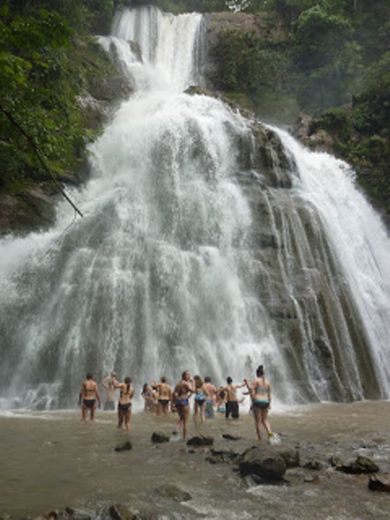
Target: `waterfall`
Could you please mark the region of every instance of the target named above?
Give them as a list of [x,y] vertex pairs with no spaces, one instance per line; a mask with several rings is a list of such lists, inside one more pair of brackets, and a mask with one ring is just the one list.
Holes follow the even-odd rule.
[[137,387],[164,374],[173,383],[184,368],[211,377],[220,384],[228,374],[237,380],[252,375],[257,364],[263,363],[273,383],[276,402],[289,403],[331,399],[354,399],[389,396],[389,342],[388,239],[377,216],[357,190],[344,164],[327,155],[304,151],[289,135],[241,116],[216,98],[183,93],[188,86],[201,82],[203,17],[194,13],[175,17],[150,7],[120,12],[115,17],[112,36],[99,40],[132,82],[135,93],[118,108],[100,138],[91,145],[91,178],[83,190],[72,194],[86,217],[76,221],[65,203],[59,206],[57,224],[49,232],[32,234],[25,238],[8,237],[0,241],[0,327],[1,343],[0,392],[4,405],[43,408],[73,406],[85,371],[91,370],[99,380],[114,367],[122,376],[131,375]]

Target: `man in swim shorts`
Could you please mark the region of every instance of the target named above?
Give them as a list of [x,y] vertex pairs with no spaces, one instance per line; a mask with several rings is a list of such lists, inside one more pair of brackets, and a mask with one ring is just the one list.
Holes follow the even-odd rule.
[[225,414],[227,420],[231,415],[233,419],[239,419],[239,404],[237,396],[237,389],[244,387],[245,383],[238,385],[233,384],[233,381],[231,377],[228,377],[227,380],[228,386],[224,389],[227,394],[227,398]]
[[86,421],[88,413],[89,412],[91,422],[95,421],[96,409],[96,400],[101,407],[101,401],[100,396],[98,390],[97,383],[95,382],[91,373],[87,373],[86,378],[82,384],[79,396],[79,405],[81,405],[81,421],[84,422]]
[[111,374],[106,377],[102,382],[104,388],[106,392],[106,399],[104,405],[104,411],[111,410],[115,410],[115,386],[118,382],[116,378],[116,373],[111,371]]

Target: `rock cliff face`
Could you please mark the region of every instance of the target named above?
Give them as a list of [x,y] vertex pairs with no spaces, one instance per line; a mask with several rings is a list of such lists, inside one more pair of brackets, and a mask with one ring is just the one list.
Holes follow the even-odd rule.
[[241,12],[240,13],[226,12],[218,12],[205,15],[205,37],[206,57],[205,74],[208,88],[213,88],[210,78],[216,69],[216,64],[213,57],[213,50],[218,41],[219,35],[226,31],[252,32],[268,45],[277,45],[285,43],[288,38],[288,33],[286,29],[282,24],[280,20],[276,20],[268,14],[264,13],[255,15]]

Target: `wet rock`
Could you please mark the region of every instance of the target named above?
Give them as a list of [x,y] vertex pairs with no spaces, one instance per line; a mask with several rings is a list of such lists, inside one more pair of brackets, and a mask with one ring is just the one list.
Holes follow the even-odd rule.
[[68,507],[65,508],[66,517],[70,520],[90,520],[92,519],[92,515],[85,511]]
[[160,443],[169,442],[170,438],[169,436],[163,433],[159,432],[153,432],[151,439],[152,442],[155,443]]
[[112,520],[131,520],[135,517],[134,516],[133,512],[131,511],[125,506],[121,504],[110,505],[108,512]]
[[390,475],[380,475],[382,476],[375,475],[371,475],[368,482],[368,487],[371,491],[375,491],[386,492],[390,493]]
[[320,470],[323,468],[323,464],[319,461],[316,459],[311,459],[304,464],[303,467],[307,469],[319,471]]
[[118,452],[124,451],[128,451],[132,449],[132,445],[130,441],[126,441],[124,442],[119,444],[115,447],[115,451]]
[[235,436],[230,434],[222,434],[222,437],[227,440],[236,441],[241,439],[243,438],[239,436]]
[[206,446],[212,446],[214,441],[213,437],[199,436],[195,436],[193,437],[187,441],[187,446],[193,446],[197,447]]
[[[186,491],[174,485],[168,484],[155,489],[155,493],[165,498],[171,499],[177,502],[185,502],[191,500],[192,496]],[[118,520],[117,518],[113,520]]]
[[238,453],[231,450],[223,450],[211,449],[211,455],[205,459],[212,464],[221,463],[238,463],[241,457],[242,456]]
[[336,455],[331,455],[328,460],[331,466],[337,469],[343,465],[343,463],[340,457]]
[[379,468],[376,463],[367,457],[359,455],[356,460],[336,467],[337,470],[348,474],[356,474],[375,473],[379,471]]
[[250,448],[244,452],[240,459],[239,466],[240,472],[242,476],[255,475],[266,481],[277,481],[282,479],[286,469],[286,464],[281,455],[279,455],[277,451],[268,447],[260,447],[255,446],[255,447]]
[[282,446],[280,447],[275,447],[275,451],[282,457],[286,464],[286,468],[290,469],[291,468],[295,468],[300,466],[300,453],[298,449],[289,447]]

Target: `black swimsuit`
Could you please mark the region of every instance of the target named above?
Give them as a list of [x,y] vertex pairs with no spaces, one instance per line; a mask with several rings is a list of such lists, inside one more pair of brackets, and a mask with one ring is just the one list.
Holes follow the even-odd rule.
[[131,407],[131,403],[128,403],[124,404],[118,403],[118,410],[124,412],[128,412]]
[[95,405],[96,399],[84,399],[83,402],[84,406],[87,408],[91,409],[95,407]]

